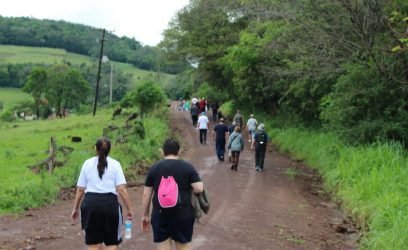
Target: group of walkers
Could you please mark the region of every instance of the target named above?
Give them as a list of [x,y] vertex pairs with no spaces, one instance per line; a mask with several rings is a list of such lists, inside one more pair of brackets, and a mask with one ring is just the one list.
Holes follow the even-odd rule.
[[[197,203],[201,203],[204,190],[204,185],[196,169],[186,161],[179,159],[180,145],[177,140],[170,138],[165,141],[162,147],[164,159],[151,166],[145,179],[142,202],[141,229],[147,232],[151,226],[153,233],[153,239],[158,249],[168,250],[172,249],[172,241],[174,241],[178,250],[191,249],[191,244],[195,214],[192,199],[199,195]],[[81,217],[81,226],[85,233],[85,242],[89,249],[101,249],[103,244],[109,249],[118,249],[118,245],[123,241],[121,233],[123,220],[122,209],[117,197],[120,196],[126,208],[126,220],[134,219],[133,207],[126,189],[126,181],[120,162],[108,156],[111,149],[111,142],[106,138],[100,138],[95,144],[96,156],[85,161],[80,171],[71,219],[74,225]],[[227,146],[229,160],[232,164],[230,169],[238,171],[239,156],[244,147],[243,130],[245,127],[248,134],[248,140],[251,144],[251,149],[255,149],[255,168],[258,172],[263,170],[266,147],[268,140],[264,124],[258,124],[252,113],[245,126],[243,116],[238,109],[231,125],[226,127],[224,117],[218,117],[218,103],[213,108],[213,119],[220,121],[214,128],[212,137],[215,142],[216,151],[219,161],[224,161],[225,155],[225,147]],[[206,144],[209,120],[206,114],[206,108],[199,103],[203,100],[193,99],[190,111],[192,116],[193,124],[200,132],[200,143]],[[153,208],[149,216],[151,203]]]
[[[220,119],[218,124],[214,127],[213,138],[215,142],[216,153],[219,161],[224,161],[225,155],[225,147],[227,144],[229,161],[232,163],[231,170],[238,171],[238,166],[240,154],[244,149],[244,141],[242,131],[245,127],[244,122],[244,118],[239,109],[237,110],[231,125],[227,127],[224,123],[224,118]],[[262,123],[258,125],[257,120],[255,119],[252,113],[246,124],[246,130],[248,134],[248,142],[251,143],[251,149],[255,150],[255,171],[262,171],[264,167],[264,161],[266,149],[267,147],[268,137],[265,131],[265,127]],[[258,128],[258,131],[255,129]]]
[[[168,250],[172,249],[172,240],[174,240],[178,250],[191,249],[191,243],[195,218],[192,205],[192,193],[199,195],[204,192],[204,185],[194,167],[189,163],[178,158],[180,150],[179,142],[174,139],[167,139],[162,146],[164,159],[152,165],[145,179],[142,202],[141,229],[147,232],[151,226],[153,233],[153,239],[158,249]],[[71,219],[74,225],[81,216],[81,226],[85,233],[85,242],[89,249],[101,249],[103,243],[109,250],[117,249],[122,240],[121,230],[123,221],[122,208],[117,199],[120,195],[126,208],[126,220],[132,220],[134,216],[132,205],[126,189],[126,180],[120,163],[108,156],[111,148],[111,142],[106,138],[101,138],[96,142],[95,147],[97,155],[85,161],[80,171]],[[151,202],[153,206],[151,215],[149,215]]]

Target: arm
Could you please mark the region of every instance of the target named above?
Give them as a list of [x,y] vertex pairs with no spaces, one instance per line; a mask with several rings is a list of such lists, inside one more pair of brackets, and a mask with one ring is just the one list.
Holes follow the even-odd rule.
[[71,214],[71,221],[73,225],[76,224],[77,221],[79,216],[79,207],[83,196],[85,192],[85,188],[81,187],[77,187],[77,189],[74,202],[74,206],[73,210]]
[[202,181],[198,182],[191,183],[191,187],[193,188],[193,192],[196,194],[202,193],[204,189],[204,186]]
[[152,197],[153,193],[153,187],[149,187],[145,186],[144,188],[142,202],[142,217],[141,226],[143,231],[148,231],[150,221],[149,216],[149,210]]
[[122,199],[125,204],[127,211],[127,219],[133,220],[133,212],[129,198],[127,190],[125,185],[124,184],[116,187],[116,189],[118,193]]

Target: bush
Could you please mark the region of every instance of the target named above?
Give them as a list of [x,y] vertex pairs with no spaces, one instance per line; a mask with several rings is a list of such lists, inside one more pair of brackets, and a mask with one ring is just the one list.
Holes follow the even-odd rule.
[[392,139],[404,142],[408,141],[408,133],[406,129],[408,126],[408,111],[406,107],[408,104],[408,91],[399,91],[398,84],[383,78],[376,69],[355,64],[349,64],[344,66],[347,73],[339,78],[332,93],[324,97],[321,102],[321,107],[322,111],[320,117],[325,123],[326,128],[337,133],[342,137],[353,143],[360,142],[374,142],[378,139]]
[[8,110],[4,112],[3,113],[1,116],[1,120],[3,121],[10,122],[14,120],[14,116],[12,115],[14,115],[12,110]]

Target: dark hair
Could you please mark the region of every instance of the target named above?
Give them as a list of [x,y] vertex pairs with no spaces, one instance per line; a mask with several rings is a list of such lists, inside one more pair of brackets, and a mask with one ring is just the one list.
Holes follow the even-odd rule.
[[96,144],[95,144],[98,155],[98,163],[97,167],[99,175],[99,176],[102,180],[102,176],[106,170],[104,169],[108,167],[107,158],[111,148],[111,142],[106,138],[102,138],[97,140]]
[[164,156],[171,155],[178,155],[180,149],[180,145],[178,141],[177,140],[173,138],[168,138],[163,144],[162,150],[163,149]]

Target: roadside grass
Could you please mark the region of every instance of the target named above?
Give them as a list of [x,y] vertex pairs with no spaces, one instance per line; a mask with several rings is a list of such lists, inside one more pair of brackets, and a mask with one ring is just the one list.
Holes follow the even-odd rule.
[[[62,49],[46,48],[32,47],[8,45],[0,45],[0,63],[23,64],[23,63],[54,64],[68,62],[74,65],[89,64],[96,63],[98,59],[87,56],[71,53]],[[157,73],[153,71],[150,71],[137,68],[130,64],[112,61],[114,70],[118,68],[125,73],[131,75],[132,84],[136,85],[140,82],[146,80],[157,80]],[[175,78],[175,75],[164,73],[160,73],[160,83],[164,85]]]
[[3,104],[4,105],[2,111],[0,108],[0,113],[17,104],[25,101],[29,101],[33,99],[30,94],[24,92],[20,89],[12,88],[0,88],[0,100]]
[[[353,218],[362,231],[363,235],[359,241],[359,248],[364,249],[376,249],[381,250],[408,249],[408,157],[407,152],[400,143],[392,142],[379,142],[368,145],[353,146],[347,145],[334,134],[306,128],[295,124],[302,124],[298,118],[284,114],[277,114],[273,117],[264,113],[256,113],[255,117],[259,123],[265,123],[269,135],[272,143],[278,146],[280,152],[286,153],[299,160],[305,161],[309,167],[317,169],[324,179],[325,190],[331,192],[333,199],[341,201],[342,209]],[[231,102],[226,102],[220,109],[228,115],[233,115],[235,108]],[[285,173],[289,176],[296,175],[290,170]],[[249,117],[246,112],[245,117]]]
[[[0,185],[0,214],[17,212],[47,204],[53,203],[57,198],[60,188],[75,186],[81,168],[84,160],[95,155],[94,148],[95,141],[102,136],[102,129],[109,125],[115,125],[120,127],[124,125],[125,115],[115,120],[111,120],[112,109],[100,109],[95,117],[88,115],[73,115],[64,119],[33,121],[21,121],[12,123],[0,122],[0,149],[0,170],[2,174]],[[115,136],[109,137],[113,143],[110,156],[120,161],[129,181],[139,178],[137,174],[128,175],[128,169],[137,162],[147,165],[158,159],[160,154],[158,149],[163,141],[170,134],[167,123],[167,109],[162,108],[158,114],[147,117],[143,119],[145,131],[145,139],[140,139],[134,136],[129,136],[129,140],[123,144],[115,144]],[[34,174],[27,166],[33,165],[48,157],[48,151],[50,136],[55,136],[58,146],[68,146],[74,148],[73,152],[69,155],[65,167],[57,168],[51,176],[46,172],[39,174]],[[71,136],[79,136],[83,139],[79,144],[71,142]],[[58,160],[63,160],[61,155],[57,155]]]
[[353,217],[364,233],[360,245],[361,249],[405,249],[408,244],[408,160],[406,152],[399,143],[377,143],[372,145],[358,146],[347,146],[333,134],[299,128],[275,128],[271,126],[272,121],[268,121],[266,126],[273,143],[278,145],[280,150],[290,154],[298,159],[303,160],[311,167],[318,169],[325,180],[325,188],[333,193],[334,199],[341,199],[343,209]]

